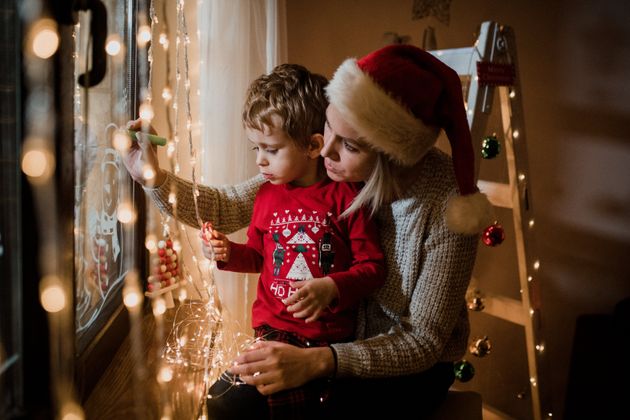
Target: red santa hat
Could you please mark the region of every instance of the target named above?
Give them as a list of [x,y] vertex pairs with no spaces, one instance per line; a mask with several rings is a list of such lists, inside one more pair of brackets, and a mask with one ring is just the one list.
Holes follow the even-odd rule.
[[347,59],[337,70],[327,88],[330,102],[365,141],[403,166],[410,166],[418,162],[435,144],[441,129],[445,131],[451,145],[453,164],[460,195],[449,200],[446,215],[447,224],[455,232],[472,234],[479,232],[492,221],[492,208],[485,195],[478,191],[475,181],[475,162],[470,132],[463,100],[461,82],[456,72],[431,54],[412,45],[391,45],[371,53],[360,59]]

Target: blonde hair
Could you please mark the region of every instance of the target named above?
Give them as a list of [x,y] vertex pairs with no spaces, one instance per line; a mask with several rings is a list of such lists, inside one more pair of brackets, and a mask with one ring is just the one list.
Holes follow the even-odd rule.
[[325,112],[328,105],[328,101],[324,90],[329,81],[324,76],[311,72],[303,66],[295,64],[282,64],[275,67],[271,73],[263,75],[252,82],[248,89],[243,109],[242,118],[245,127],[263,131],[265,127],[274,127],[273,117],[277,115],[281,120],[281,129],[302,148],[308,147],[312,134],[323,134],[325,119]]
[[381,152],[377,152],[375,164],[369,176],[364,185],[353,201],[351,205],[342,213],[341,218],[345,218],[355,211],[364,206],[368,209],[370,217],[373,217],[382,205],[389,203],[399,195],[400,189],[396,174],[398,165],[387,155]]

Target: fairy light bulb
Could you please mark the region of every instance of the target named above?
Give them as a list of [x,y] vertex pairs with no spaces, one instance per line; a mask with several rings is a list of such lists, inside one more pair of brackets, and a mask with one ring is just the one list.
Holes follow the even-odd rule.
[[513,133],[513,137],[514,139],[518,139],[518,138],[520,134],[518,130],[514,130]]
[[120,38],[117,34],[113,34],[107,37],[105,48],[106,53],[111,56],[114,57],[118,55],[122,52],[122,44]]
[[158,382],[162,383],[166,383],[170,382],[173,378],[173,373],[170,367],[167,366],[163,366],[160,370],[157,378]]
[[162,46],[164,50],[168,50],[169,45],[169,41],[167,36],[166,33],[160,33],[159,38],[159,42]]
[[46,59],[51,57],[57,50],[59,46],[59,37],[56,24],[52,19],[40,19],[33,25],[31,47],[34,54],[41,59]]
[[124,224],[134,222],[136,217],[136,214],[133,208],[129,202],[123,202],[118,205],[117,210],[117,218],[120,222]]
[[141,304],[143,300],[143,297],[137,285],[137,281],[127,280],[125,285],[122,290],[123,296],[123,301],[125,305],[130,311],[138,308]]
[[525,174],[521,173],[518,176],[518,180],[521,181],[521,182],[525,180]]
[[180,253],[182,248],[181,242],[179,240],[175,240],[173,243],[173,249],[178,253]]
[[28,176],[33,178],[37,178],[42,176],[46,173],[48,164],[46,155],[44,151],[35,149],[37,150],[31,150],[25,153],[22,159],[22,171]]
[[169,204],[174,205],[176,202],[176,197],[175,193],[171,192],[170,194],[169,192],[168,200]]
[[158,298],[153,301],[153,313],[155,317],[163,315],[166,311],[166,304],[163,298]]
[[514,99],[516,95],[515,90],[513,89],[511,89],[509,93],[509,98]]
[[40,301],[43,308],[50,313],[56,313],[64,309],[66,305],[66,298],[61,280],[57,276],[49,275],[41,279],[40,286]]
[[540,353],[543,353],[545,349],[545,345],[542,343],[535,345],[536,350]]
[[151,38],[151,28],[147,25],[143,25],[139,27],[137,35],[137,43],[140,48],[143,48],[150,42]]
[[151,166],[147,164],[143,168],[143,178],[148,181],[153,180],[155,177],[156,173],[152,166]]
[[533,228],[535,224],[535,223],[534,219],[530,219],[528,223],[529,228]]
[[145,241],[145,248],[151,252],[157,252],[157,239],[155,234],[150,234],[146,236]]
[[154,115],[154,111],[152,105],[146,102],[141,105],[140,106],[139,111],[139,115],[142,120],[149,122],[153,119]]
[[179,290],[178,299],[181,303],[184,303],[188,297],[187,292],[185,288],[182,288]]
[[75,402],[71,401],[64,404],[61,410],[61,417],[60,415],[61,420],[85,420],[85,414],[81,406]]
[[114,135],[112,141],[112,145],[117,151],[122,152],[126,152],[131,146],[131,139],[127,133],[121,130],[117,130]]
[[540,267],[540,262],[537,260],[536,260],[533,265],[534,270],[538,270]]
[[161,95],[164,100],[168,102],[169,101],[172,99],[172,92],[170,88],[169,87],[165,87],[162,91],[162,93]]

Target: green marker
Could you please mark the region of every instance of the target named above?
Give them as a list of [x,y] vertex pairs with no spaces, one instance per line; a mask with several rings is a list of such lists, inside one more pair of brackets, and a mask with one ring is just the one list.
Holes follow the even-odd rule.
[[[167,141],[167,139],[163,137],[151,134],[145,133],[144,133],[149,139],[151,143],[155,145],[162,146],[166,145]],[[128,130],[128,132],[132,140],[137,140],[136,136],[134,135],[139,131],[133,130]]]

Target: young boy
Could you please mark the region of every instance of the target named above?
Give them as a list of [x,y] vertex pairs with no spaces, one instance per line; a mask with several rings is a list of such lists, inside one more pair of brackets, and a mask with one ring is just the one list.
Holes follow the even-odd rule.
[[[233,244],[217,230],[203,235],[202,248],[205,256],[217,260],[220,269],[241,272],[260,272],[256,299],[252,309],[252,323],[257,337],[307,347],[328,345],[332,343],[351,340],[355,330],[355,311],[359,301],[382,285],[384,278],[384,264],[376,227],[365,211],[360,210],[344,217],[339,217],[351,204],[358,191],[355,184],[332,182],[326,175],[320,155],[327,103],[324,88],[327,82],[325,78],[311,73],[302,66],[285,64],[254,81],[248,91],[243,113],[243,119],[248,138],[256,152],[256,161],[261,173],[269,182],[262,185],[256,197],[247,244]],[[288,415],[303,418],[315,415],[324,390],[319,383],[276,394],[269,397],[268,403],[272,417]],[[283,301],[295,293],[301,301],[293,307],[287,308]],[[211,394],[223,392],[224,387],[218,382],[211,388]],[[220,419],[220,409],[211,402],[208,407]],[[244,392],[238,386],[228,392]]]

